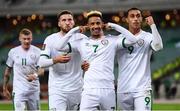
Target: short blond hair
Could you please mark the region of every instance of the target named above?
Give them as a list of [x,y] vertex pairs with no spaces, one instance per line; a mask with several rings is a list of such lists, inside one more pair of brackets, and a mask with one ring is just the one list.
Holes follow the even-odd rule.
[[19,35],[23,34],[24,35],[28,35],[32,34],[32,31],[31,30],[27,28],[23,28],[20,32]]
[[87,20],[91,17],[96,16],[102,18],[102,13],[99,11],[95,10],[93,11],[89,11],[91,12],[87,13]]

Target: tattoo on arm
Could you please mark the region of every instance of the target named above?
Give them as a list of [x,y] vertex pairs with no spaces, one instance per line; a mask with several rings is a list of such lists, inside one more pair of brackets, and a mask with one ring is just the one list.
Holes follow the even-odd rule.
[[3,85],[4,83],[3,87],[6,88],[10,78],[11,69],[13,68],[7,67],[6,68],[4,74],[4,80]]

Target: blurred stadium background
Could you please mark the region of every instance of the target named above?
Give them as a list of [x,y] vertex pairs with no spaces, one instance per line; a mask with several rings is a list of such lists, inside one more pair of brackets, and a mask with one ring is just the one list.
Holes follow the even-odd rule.
[[[57,22],[56,16],[58,12],[65,9],[70,10],[75,14],[75,21],[77,25],[85,25],[85,16],[88,11],[93,10],[98,10],[103,12],[104,22],[114,22],[118,24],[122,25],[126,27],[125,22],[125,11],[132,7],[137,7],[143,10],[143,16],[147,16],[151,13],[154,17],[155,21],[163,40],[164,45],[164,49],[157,53],[152,56],[151,64],[152,72],[153,84],[154,96],[155,100],[175,100],[180,103],[180,43],[180,0],[116,0],[0,0],[0,58],[0,100],[5,100],[2,95],[2,91],[3,75],[6,60],[9,49],[19,44],[18,39],[18,32],[24,27],[30,28],[33,32],[34,40],[32,44],[41,47],[44,40],[46,36],[54,32],[58,31]],[[47,96],[47,91],[48,71],[45,76],[40,78],[41,86],[41,99],[46,101],[48,97]],[[149,27],[144,23],[142,28],[145,30],[150,31]],[[115,75],[117,78],[117,64],[115,70]],[[10,89],[11,89],[12,82],[12,78],[11,76]],[[110,33],[116,33],[115,31]]]

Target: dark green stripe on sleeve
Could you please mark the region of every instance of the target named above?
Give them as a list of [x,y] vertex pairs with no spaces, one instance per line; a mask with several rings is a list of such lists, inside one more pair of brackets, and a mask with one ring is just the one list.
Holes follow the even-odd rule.
[[122,46],[125,48],[127,48],[125,45],[125,39],[127,38],[123,38],[122,42]]
[[72,51],[71,44],[69,42],[68,45],[69,49],[68,53],[71,53]]
[[51,58],[46,54],[42,54],[39,56],[46,56],[47,58]]

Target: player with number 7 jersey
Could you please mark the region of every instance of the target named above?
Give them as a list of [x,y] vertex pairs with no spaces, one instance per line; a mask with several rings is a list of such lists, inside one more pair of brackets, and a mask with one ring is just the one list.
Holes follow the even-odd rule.
[[[105,110],[113,110],[115,107],[115,102],[114,81],[114,76],[113,72],[114,64],[114,60],[115,54],[118,49],[122,48],[122,38],[117,36],[112,36],[110,35],[106,36],[103,34],[102,27],[102,22],[96,14],[95,15],[95,16],[89,18],[88,22],[91,33],[91,36],[88,38],[81,39],[71,42],[70,43],[71,48],[72,52],[79,52],[83,61],[87,61],[90,65],[89,69],[85,72],[84,77],[84,83],[81,103],[80,108],[80,110],[92,110],[96,109]],[[137,41],[136,40],[132,34],[129,31],[122,27],[118,25],[112,23],[108,23],[107,26],[120,32],[126,35],[130,39],[125,40],[125,44],[128,46],[133,44]],[[56,43],[56,49],[59,50],[69,50],[69,47],[63,46],[68,43],[68,41],[73,34],[79,31],[83,30],[84,27],[77,27],[73,29],[72,29],[65,35],[64,40],[64,44],[62,41],[58,43],[58,40]],[[92,97],[93,94],[93,98]]]

